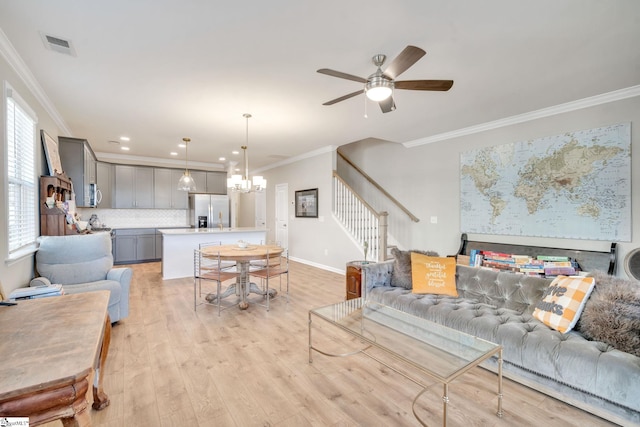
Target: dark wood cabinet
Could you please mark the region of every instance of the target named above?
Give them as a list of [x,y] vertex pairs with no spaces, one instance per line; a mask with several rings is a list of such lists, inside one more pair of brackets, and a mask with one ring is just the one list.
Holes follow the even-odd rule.
[[361,297],[362,266],[364,264],[369,264],[369,261],[353,261],[346,264],[346,298],[347,300]]
[[69,179],[66,175],[58,175],[54,176],[41,176],[40,181],[40,236],[55,236],[71,234],[79,234],[74,225],[69,225],[66,220],[66,214],[63,208],[63,202],[66,202],[71,196],[71,183]]

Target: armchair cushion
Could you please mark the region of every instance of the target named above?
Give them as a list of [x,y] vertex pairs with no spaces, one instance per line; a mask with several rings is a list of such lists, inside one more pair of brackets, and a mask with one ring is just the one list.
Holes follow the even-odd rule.
[[46,277],[53,283],[66,285],[90,282],[106,279],[107,274],[113,265],[113,258],[111,252],[111,240],[107,233],[96,233],[96,234],[61,236],[47,236],[41,237],[38,251],[36,255],[37,270],[40,275]]

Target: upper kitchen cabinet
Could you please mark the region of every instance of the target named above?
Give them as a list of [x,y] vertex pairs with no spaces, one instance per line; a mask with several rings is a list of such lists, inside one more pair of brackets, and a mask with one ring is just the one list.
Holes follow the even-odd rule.
[[76,198],[75,200],[78,207],[96,207],[100,200],[100,195],[96,183],[96,157],[87,140],[83,139],[67,137],[59,137],[59,151],[62,167],[65,173],[71,180]]
[[102,162],[97,162],[96,182],[102,197],[98,207],[105,208],[110,208],[114,207],[114,199],[113,195],[114,191],[114,164]]
[[188,193],[177,189],[178,182],[184,171],[180,169],[174,169],[154,168],[154,208],[177,209],[188,209]]
[[206,185],[206,172],[204,171],[197,171],[189,170],[189,172],[193,179],[195,183],[196,187],[196,192],[199,193],[205,193],[207,192]]
[[227,194],[227,172],[206,172],[206,193],[223,194]]
[[115,179],[115,208],[154,208],[154,170],[150,167],[122,165],[114,165]]

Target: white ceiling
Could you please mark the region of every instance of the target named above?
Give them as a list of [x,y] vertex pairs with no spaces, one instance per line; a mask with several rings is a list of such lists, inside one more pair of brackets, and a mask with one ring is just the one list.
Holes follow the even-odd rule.
[[[184,136],[190,136],[189,160],[214,164],[245,143],[245,112],[252,113],[249,125],[250,168],[255,169],[332,145],[338,146],[370,137],[403,143],[640,84],[640,1],[634,0],[465,0],[369,0],[174,1],[168,0],[114,0],[107,2],[72,0],[1,0],[0,5],[0,27],[53,104],[71,136],[87,138],[95,152],[121,154],[120,145],[108,143],[124,135],[131,137],[129,156],[183,161],[185,153],[176,147]],[[361,88],[361,84],[316,73],[317,68],[328,68],[364,77],[375,71],[370,57],[383,52],[391,60],[408,44],[423,48],[428,53],[399,79],[454,79],[454,87],[448,92],[395,91],[396,111],[385,114],[372,102],[367,103],[368,118],[364,118],[364,95],[327,107],[321,103]],[[71,40],[78,56],[73,57],[45,49],[40,32]],[[170,157],[171,150],[180,152],[179,157]]]

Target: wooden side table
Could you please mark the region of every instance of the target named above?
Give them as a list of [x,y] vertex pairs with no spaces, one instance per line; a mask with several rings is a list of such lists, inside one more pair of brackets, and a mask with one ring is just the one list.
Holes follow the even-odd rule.
[[351,261],[346,264],[346,298],[347,300],[361,297],[362,265],[373,263],[370,261]]
[[0,416],[29,417],[30,426],[34,426],[61,419],[64,426],[88,427],[92,424],[86,393],[93,384],[94,410],[104,409],[110,402],[102,387],[104,369],[110,338],[111,326],[107,309],[109,298],[109,291],[96,291],[48,298],[21,300],[16,306],[0,307],[0,361]]

